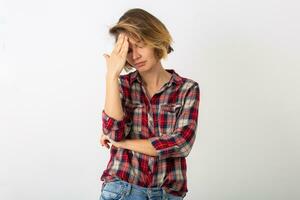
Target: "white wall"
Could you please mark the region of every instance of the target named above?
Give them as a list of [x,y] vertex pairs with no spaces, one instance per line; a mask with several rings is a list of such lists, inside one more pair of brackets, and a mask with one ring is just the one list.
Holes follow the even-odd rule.
[[188,158],[188,187],[187,200],[205,199],[210,200],[295,200],[300,198],[299,186],[300,150],[299,152],[300,132],[299,118],[300,110],[300,47],[299,1],[260,0],[246,1],[231,0],[199,1],[186,0],[182,1],[83,1],[0,0],[0,7],[0,175],[0,199],[11,200],[23,199],[30,200],[66,200],[98,199],[100,194],[100,177],[108,161],[109,151],[98,144],[101,131],[101,112],[104,105],[105,63],[102,53],[112,51],[113,39],[108,34],[108,30],[126,10],[135,7],[141,7],[155,15],[164,22],[170,31],[175,41],[173,46],[175,50],[163,64],[167,68],[172,68],[182,75],[193,79],[200,83],[201,97],[198,132],[194,147]]

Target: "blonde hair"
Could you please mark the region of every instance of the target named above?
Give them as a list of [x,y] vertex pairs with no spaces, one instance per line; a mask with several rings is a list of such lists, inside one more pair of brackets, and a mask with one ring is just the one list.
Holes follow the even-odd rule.
[[[140,8],[134,8],[125,12],[119,19],[118,23],[114,26],[109,29],[109,33],[115,37],[115,42],[117,42],[118,35],[123,32],[127,34],[131,37],[137,41],[140,41],[153,48],[155,57],[159,60],[161,59],[165,59],[170,52],[174,51],[171,45],[173,41],[171,36],[168,30],[162,22],[154,16],[148,12]],[[131,71],[132,67],[127,61],[124,68],[126,72]]]

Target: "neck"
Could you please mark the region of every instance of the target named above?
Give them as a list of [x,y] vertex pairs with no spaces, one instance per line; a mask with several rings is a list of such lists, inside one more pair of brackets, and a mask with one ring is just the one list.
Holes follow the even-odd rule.
[[146,87],[151,88],[156,88],[158,87],[167,80],[169,79],[170,75],[162,66],[160,61],[148,71],[144,72],[139,72],[141,76]]

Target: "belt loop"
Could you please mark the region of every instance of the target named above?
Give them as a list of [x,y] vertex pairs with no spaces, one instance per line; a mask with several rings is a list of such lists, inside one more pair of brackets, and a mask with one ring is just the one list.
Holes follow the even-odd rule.
[[103,192],[104,187],[106,183],[105,181],[104,181],[101,186],[101,192]]
[[132,185],[130,183],[126,183],[126,190],[125,194],[126,196],[130,195],[132,189]]
[[162,188],[163,194],[163,198],[161,199],[166,200],[168,199],[166,191],[163,189]]

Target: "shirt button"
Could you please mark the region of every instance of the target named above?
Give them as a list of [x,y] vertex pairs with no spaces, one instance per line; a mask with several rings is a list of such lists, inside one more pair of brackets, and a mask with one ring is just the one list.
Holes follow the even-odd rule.
[[152,118],[148,113],[148,117],[150,124],[153,124],[153,119]]

